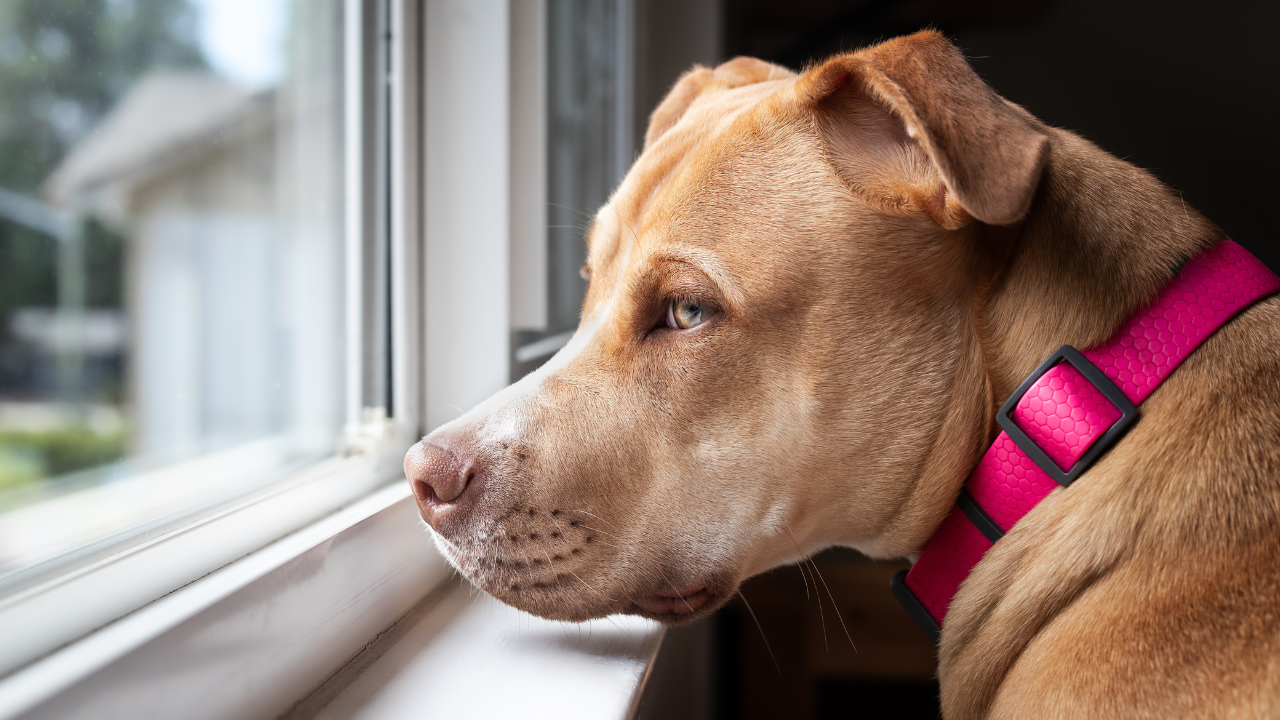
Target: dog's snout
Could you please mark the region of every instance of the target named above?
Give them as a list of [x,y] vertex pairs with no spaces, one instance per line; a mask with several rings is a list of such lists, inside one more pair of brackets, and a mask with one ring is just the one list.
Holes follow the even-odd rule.
[[449,445],[440,445],[423,440],[412,447],[405,456],[404,469],[420,508],[426,510],[442,503],[451,503],[461,496],[476,473],[474,458]]

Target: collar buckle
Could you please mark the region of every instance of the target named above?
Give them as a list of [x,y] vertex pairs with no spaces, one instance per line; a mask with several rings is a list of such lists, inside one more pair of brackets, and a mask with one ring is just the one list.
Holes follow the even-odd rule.
[[[1137,408],[1121,389],[1094,364],[1071,345],[1063,345],[1044,362],[1022,383],[1001,408],[996,417],[997,422],[1013,442],[1048,475],[1063,487],[1068,486],[1117,440],[1122,436],[1138,418]],[[1043,375],[1062,362],[1070,364],[1106,398],[1122,414],[1106,431],[1091,444],[1069,469],[1064,470],[1016,423],[1012,415],[1025,394]]]

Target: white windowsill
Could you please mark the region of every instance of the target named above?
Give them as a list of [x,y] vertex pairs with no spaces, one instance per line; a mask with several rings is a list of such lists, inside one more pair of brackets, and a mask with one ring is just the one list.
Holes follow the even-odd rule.
[[406,483],[401,481],[235,562],[0,680],[0,718],[127,718],[150,717],[217,718],[270,718],[280,715],[452,573],[424,536]]
[[633,716],[665,633],[658,623],[632,616],[615,616],[575,625],[541,620],[505,605],[463,583],[448,583],[398,622],[383,637],[282,720],[416,720],[426,715],[439,718],[622,719]]
[[[389,440],[372,452],[322,461],[210,514],[162,528],[117,551],[105,554],[6,594],[0,604],[0,674],[10,673],[199,579],[355,501],[401,474],[401,459],[407,442]],[[165,472],[168,479],[181,479],[179,468]]]
[[288,437],[274,436],[156,469],[136,470],[126,464],[105,472],[127,476],[44,498],[41,484],[32,488],[33,499],[23,506],[0,514],[0,593],[5,596],[89,563],[84,561],[116,554],[137,537],[159,537],[167,526],[187,524],[210,514],[204,510],[226,505],[229,500],[242,500],[283,477],[282,469],[322,459],[325,453],[315,453],[309,462],[291,451]]
[[342,718],[417,719],[428,706],[435,717],[459,716],[450,707],[469,717],[627,718],[633,714],[661,642],[662,630],[656,623],[632,617],[605,618],[578,626],[544,621],[502,605],[462,583],[440,557],[421,522],[407,483],[401,479],[353,504],[164,597],[0,680],[0,718],[122,718],[155,717],[263,719]]

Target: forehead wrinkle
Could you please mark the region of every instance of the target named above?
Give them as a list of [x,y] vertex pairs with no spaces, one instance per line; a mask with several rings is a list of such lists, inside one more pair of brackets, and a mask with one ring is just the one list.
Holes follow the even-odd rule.
[[[633,263],[643,261],[646,256],[641,245],[653,245],[669,234],[663,228],[672,229],[683,224],[679,219],[689,189],[705,186],[707,174],[716,166],[716,159],[732,149],[733,128],[753,114],[753,108],[763,107],[771,96],[793,83],[793,78],[728,89],[711,89],[695,100],[682,118],[639,157],[605,204],[598,211],[587,236],[587,251],[592,277],[584,310],[596,306],[609,291],[603,286],[618,287],[627,275],[627,262],[618,263],[615,259],[621,255]],[[742,294],[732,276],[716,263],[707,262],[705,255],[692,255],[679,258],[696,268],[717,284],[728,302],[739,303]]]
[[[630,251],[637,245],[642,234],[635,224],[626,220],[616,207],[616,201],[620,199],[616,197],[601,207],[588,237],[588,260],[594,277],[604,276],[625,270],[626,259],[631,257]],[[620,256],[625,259],[620,263],[615,260]]]
[[617,292],[622,277],[631,258],[634,241],[628,242],[624,235],[624,225],[614,208],[612,200],[600,208],[588,237],[588,263],[591,269],[591,275],[583,308],[583,320],[594,315],[603,307],[613,306],[613,297]]
[[593,274],[607,271],[611,266],[611,261],[618,256],[624,242],[622,224],[610,201],[601,207],[593,221],[587,237],[587,258]]
[[689,265],[710,279],[717,287],[731,305],[739,306],[743,304],[743,293],[734,275],[730,273],[717,256],[713,254],[667,246],[652,257],[650,262],[655,267],[665,264]]
[[[695,198],[703,197],[704,191],[717,184],[714,176],[723,170],[723,160],[734,155],[736,151],[735,144],[740,133],[732,132],[735,128],[740,129],[758,122],[751,110],[755,105],[720,121],[715,131],[707,133],[695,144],[683,153],[679,162],[672,167],[670,175],[662,186],[657,188],[648,203],[660,211],[647,213],[644,218],[646,227],[661,223],[674,231],[680,228],[695,228],[700,226]],[[704,238],[684,238],[684,243]]]
[[667,181],[689,175],[726,150],[735,136],[734,129],[742,122],[747,121],[782,89],[794,83],[794,78],[731,88],[710,89],[696,98],[677,123],[659,138],[652,150],[662,150],[663,167],[662,182],[651,189],[649,202],[660,200],[674,188],[685,188],[688,182],[673,183]]

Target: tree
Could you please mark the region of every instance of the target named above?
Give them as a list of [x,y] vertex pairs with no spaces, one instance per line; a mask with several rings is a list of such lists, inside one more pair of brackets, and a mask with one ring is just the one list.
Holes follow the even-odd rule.
[[[196,41],[196,10],[183,0],[3,0],[0,4],[0,187],[37,198],[42,184],[72,148],[96,125],[142,74],[156,67],[195,69],[206,67]],[[38,394],[41,365],[11,339],[9,319],[13,309],[24,306],[54,306],[57,302],[57,240],[0,217],[0,396]],[[0,429],[0,489],[116,459],[125,451],[124,437],[118,432],[103,437],[80,427],[41,431]],[[84,228],[84,250],[88,281],[85,300],[89,306],[120,307],[123,287],[123,238],[92,221]],[[120,381],[103,386],[118,395]]]
[[[197,19],[196,9],[183,0],[4,0],[0,5],[0,187],[38,197],[41,185],[72,147],[92,129],[142,74],[156,67],[197,69],[207,66],[196,41]],[[15,307],[56,305],[57,250],[55,240],[0,218],[0,393],[16,384],[8,318]],[[89,266],[88,305],[112,307],[122,303],[122,239],[97,224],[89,224],[85,250]]]
[[0,186],[33,194],[69,149],[91,129],[145,71],[157,67],[205,68],[196,40],[197,18],[194,8],[181,0],[8,0],[0,5]]

